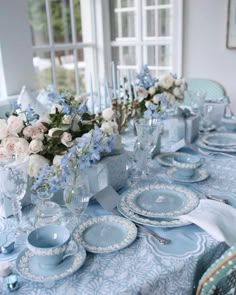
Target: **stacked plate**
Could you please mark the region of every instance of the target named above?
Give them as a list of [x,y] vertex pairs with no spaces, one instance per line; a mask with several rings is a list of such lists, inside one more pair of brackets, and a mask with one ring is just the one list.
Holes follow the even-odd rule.
[[216,133],[212,134],[207,134],[197,141],[198,146],[207,150],[215,152],[228,152],[232,153],[236,152],[236,133]]
[[182,186],[166,184],[150,184],[148,185],[141,186],[131,189],[124,193],[118,203],[117,208],[122,215],[137,223],[157,227],[175,227],[190,224],[178,218],[181,215],[189,213],[197,207],[199,203],[199,198],[194,192]]

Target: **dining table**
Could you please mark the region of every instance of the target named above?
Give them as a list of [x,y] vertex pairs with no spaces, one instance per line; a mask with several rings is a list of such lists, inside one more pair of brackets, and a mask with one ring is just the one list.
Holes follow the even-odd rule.
[[[46,284],[27,280],[19,277],[20,288],[12,293],[18,295],[89,295],[187,295],[194,294],[199,280],[208,267],[228,249],[226,243],[215,240],[212,236],[195,224],[190,224],[174,227],[147,227],[160,236],[170,240],[170,244],[161,244],[153,235],[141,228],[138,228],[138,235],[134,242],[127,247],[114,252],[101,254],[88,252],[84,263],[81,268],[66,278]],[[231,205],[236,208],[236,158],[221,154],[200,154],[195,145],[191,147],[184,147],[182,151],[198,155],[206,160],[203,165],[209,173],[209,178],[196,183],[179,183],[198,194],[199,198],[205,198],[205,195],[217,193],[228,199]],[[151,162],[149,177],[141,179],[133,186],[133,190],[141,184],[152,182],[156,183],[179,184],[165,174],[169,167],[162,166],[156,156]],[[106,210],[93,198],[89,204],[83,217],[84,220],[96,216],[113,214]],[[12,221],[0,218],[0,231],[4,232]],[[4,287],[4,279],[0,279],[0,295],[8,294]],[[130,187],[129,181],[126,186],[118,191],[119,197],[125,194]],[[11,263],[14,273],[18,274],[15,269],[15,258]]]

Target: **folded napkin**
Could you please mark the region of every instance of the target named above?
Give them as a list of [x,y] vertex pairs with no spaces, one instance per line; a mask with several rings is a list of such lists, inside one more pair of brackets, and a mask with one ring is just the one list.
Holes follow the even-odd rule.
[[199,205],[195,210],[185,215],[181,215],[179,219],[191,222],[197,225],[203,229],[207,232],[214,238],[219,241],[224,241],[229,247],[236,243],[236,231],[234,227],[236,223],[236,209],[231,206],[225,204],[218,201],[202,199]]

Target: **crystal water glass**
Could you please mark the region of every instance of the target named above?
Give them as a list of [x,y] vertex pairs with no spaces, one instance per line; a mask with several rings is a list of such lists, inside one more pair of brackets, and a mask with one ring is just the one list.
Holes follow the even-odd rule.
[[16,224],[13,229],[16,235],[17,235],[23,232],[22,223],[22,208],[21,201],[25,194],[27,189],[28,181],[27,169],[28,165],[28,156],[22,157],[13,156],[6,159],[0,159],[0,187],[1,187],[0,191],[3,196],[11,200],[13,214],[16,220]]

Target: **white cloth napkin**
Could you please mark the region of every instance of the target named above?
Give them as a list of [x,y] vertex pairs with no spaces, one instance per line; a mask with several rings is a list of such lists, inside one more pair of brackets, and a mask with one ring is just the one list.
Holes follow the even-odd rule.
[[236,209],[226,204],[222,203],[218,201],[202,199],[199,205],[196,209],[189,213],[185,215],[180,216],[180,219],[191,222],[197,225],[203,229],[207,232],[214,238],[219,241],[224,241],[229,247],[236,243],[236,232],[235,228],[236,220]]

